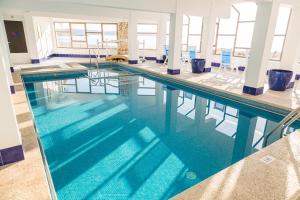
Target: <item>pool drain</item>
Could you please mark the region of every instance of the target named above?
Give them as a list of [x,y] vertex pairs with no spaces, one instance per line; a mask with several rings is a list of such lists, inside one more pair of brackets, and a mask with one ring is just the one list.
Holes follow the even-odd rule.
[[189,172],[186,172],[186,178],[190,180],[195,180],[197,177],[196,173],[191,171],[187,171]]

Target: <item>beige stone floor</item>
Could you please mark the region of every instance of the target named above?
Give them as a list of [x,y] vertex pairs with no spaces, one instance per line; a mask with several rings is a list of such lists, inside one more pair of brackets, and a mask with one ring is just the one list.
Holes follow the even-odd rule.
[[262,95],[255,96],[242,93],[242,89],[244,84],[244,80],[245,72],[241,72],[231,69],[231,70],[219,68],[212,67],[212,72],[208,73],[198,74],[193,74],[191,71],[191,67],[187,64],[183,64],[181,70],[181,74],[177,75],[168,75],[166,66],[158,65],[155,63],[144,63],[146,64],[130,65],[134,68],[139,68],[147,71],[179,80],[183,81],[190,84],[199,84],[204,87],[216,90],[216,91],[225,92],[234,95],[238,97],[249,99],[286,110],[291,110],[296,108],[300,106],[300,86],[299,81],[295,81],[295,86],[293,89],[289,89],[283,92],[272,91],[268,89],[267,76],[266,77],[266,82],[264,92],[264,94]]
[[[197,185],[185,191],[173,198],[173,200],[254,200],[271,200],[300,199],[300,134],[297,132],[280,140],[264,149],[225,169],[213,176],[203,181]],[[271,156],[273,160],[267,164],[261,161],[267,156]]]
[[[230,167],[209,178],[175,197],[176,200],[188,199],[238,199],[242,200],[247,199],[300,199],[300,134],[293,134],[252,155]],[[20,162],[5,166],[0,168],[0,199],[50,199],[50,196],[42,160],[34,132],[31,116],[25,95],[24,90],[17,72],[14,75],[14,80],[17,85],[17,92],[13,97],[16,112],[25,151],[25,160]],[[171,76],[166,74],[166,68],[152,63],[138,65],[133,66],[178,79],[186,80],[220,90],[224,90],[237,95],[242,95],[247,99],[249,95],[241,94],[241,88],[243,84],[243,73],[219,69],[215,69],[212,73],[198,75],[194,75],[184,67],[182,75]],[[279,93],[268,91],[263,95],[253,98],[258,100],[265,101],[283,108],[290,109],[295,108],[299,103],[298,85],[294,90],[289,90],[283,93]],[[67,60],[55,60],[56,64],[51,61],[40,65],[26,66],[23,68],[42,67],[45,65],[59,65]],[[272,157],[273,161],[267,165],[260,160],[268,155]],[[77,60],[76,62],[86,62],[89,60]]]
[[15,110],[20,132],[21,133],[23,146],[25,153],[25,160],[15,163],[0,167],[0,200],[46,200],[50,199],[50,194],[43,163],[42,158],[34,130],[33,123],[29,107],[27,101],[22,83],[20,77],[19,72],[15,72],[13,76],[14,81],[16,85],[16,94],[12,95]]

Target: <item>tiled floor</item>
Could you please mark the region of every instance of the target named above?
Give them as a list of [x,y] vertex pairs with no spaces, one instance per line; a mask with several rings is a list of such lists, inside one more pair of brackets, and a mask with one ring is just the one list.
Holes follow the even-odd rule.
[[[300,199],[300,134],[293,134],[260,151],[213,176],[179,195],[175,199],[243,199]],[[14,80],[17,85],[17,93],[13,96],[17,117],[24,146],[26,160],[0,168],[0,199],[28,199],[32,200],[37,199],[49,199],[50,197],[42,160],[38,145],[35,136],[31,117],[23,88],[17,71],[14,75]],[[266,91],[265,95],[254,97],[240,93],[243,85],[243,73],[234,71],[230,71],[219,69],[214,69],[212,73],[197,75],[192,74],[187,68],[183,68],[183,74],[172,77],[197,83],[219,90],[224,90],[237,95],[262,101],[288,109],[295,108],[299,103],[300,96],[297,84],[295,89],[281,93],[270,91]],[[88,59],[54,59],[40,65],[24,65],[24,68],[48,65],[62,66],[66,62],[88,62]],[[166,68],[152,63],[133,66],[146,70],[166,75]],[[272,157],[272,162],[265,164],[260,160],[268,155]]]

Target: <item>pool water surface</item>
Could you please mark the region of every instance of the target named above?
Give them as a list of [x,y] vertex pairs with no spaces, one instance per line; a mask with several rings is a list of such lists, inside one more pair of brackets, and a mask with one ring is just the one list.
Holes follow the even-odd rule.
[[[118,199],[156,200],[167,199],[198,183],[262,148],[264,135],[274,128],[282,117],[273,113],[262,111],[233,102],[228,103],[217,97],[211,98],[204,94],[197,92],[183,90],[172,85],[155,81],[144,75],[125,71],[116,67],[107,67],[100,70],[90,70],[86,74],[62,76],[54,76],[50,74],[48,78],[23,77],[34,116],[37,129],[49,167],[58,199]],[[273,137],[274,142],[279,138]]]

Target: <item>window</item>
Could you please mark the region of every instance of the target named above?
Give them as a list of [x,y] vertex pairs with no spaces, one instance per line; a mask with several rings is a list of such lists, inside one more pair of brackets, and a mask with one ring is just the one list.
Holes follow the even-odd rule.
[[273,40],[271,51],[271,60],[280,61],[281,59],[283,48],[287,32],[289,21],[291,13],[291,8],[282,6],[279,9],[275,31],[274,35]]
[[216,30],[214,50],[214,54],[220,54],[222,49],[232,49],[233,56],[242,57],[248,57],[251,46],[252,38],[254,29],[257,7],[257,5],[253,2],[246,2],[244,3],[234,4],[231,9],[231,13],[230,18],[226,19],[217,19],[216,26]]
[[[186,16],[186,14],[183,18],[183,22],[182,41],[182,51],[189,51],[189,47],[195,47],[197,52],[200,52],[201,50],[202,29],[203,23],[203,19],[202,17],[194,16]],[[167,22],[167,27],[166,44],[168,47],[169,43],[169,32],[170,22]]]
[[149,49],[154,50],[152,49],[157,49],[157,40],[158,26],[155,24],[137,24],[137,34],[139,45],[139,49]]
[[62,48],[97,48],[99,44],[99,48],[117,48],[118,44],[117,39],[118,39],[117,24],[97,23],[80,23],[70,22],[72,23],[66,22],[55,22],[54,25],[56,35],[56,39],[57,47]]

